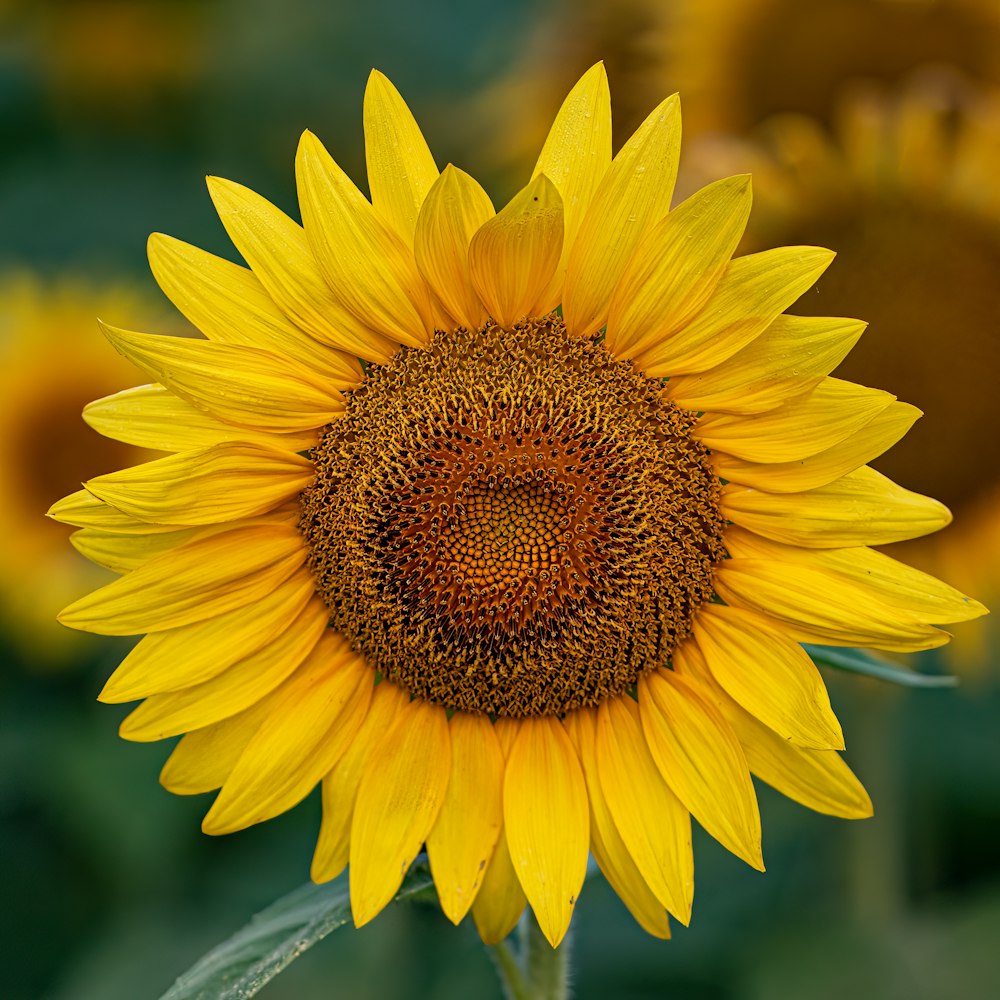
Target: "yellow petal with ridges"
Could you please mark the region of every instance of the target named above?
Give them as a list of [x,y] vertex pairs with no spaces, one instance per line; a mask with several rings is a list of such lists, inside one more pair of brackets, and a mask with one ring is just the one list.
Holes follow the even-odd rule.
[[374,687],[370,707],[362,725],[344,754],[329,773],[323,778],[322,789],[323,819],[311,867],[311,878],[318,883],[326,882],[338,876],[348,864],[350,851],[350,833],[358,785],[364,769],[371,754],[409,702],[409,694],[395,684],[384,679]]
[[451,744],[451,771],[447,790],[439,815],[427,839],[428,859],[443,912],[456,925],[463,919],[474,901],[493,853],[503,825],[502,797],[504,758],[492,724],[487,716],[456,712],[449,721]]
[[559,266],[536,305],[536,314],[543,315],[560,304],[568,258],[583,219],[611,162],[612,140],[610,90],[603,63],[597,63],[584,74],[567,96],[554,120],[533,171],[532,179],[543,173],[550,179],[560,194],[564,212],[564,239]]
[[417,218],[414,242],[416,262],[425,280],[454,321],[470,330],[477,330],[486,320],[486,311],[472,283],[469,268],[469,246],[474,235],[483,224],[496,214],[488,195],[473,177],[449,164],[430,190]]
[[612,294],[636,247],[648,231],[668,213],[677,173],[681,135],[680,103],[676,94],[660,103],[620,150],[604,174],[581,223],[568,257],[562,306],[567,329],[573,336],[590,337],[606,324]]
[[278,307],[252,271],[164,234],[153,233],[147,241],[147,253],[152,272],[161,288],[179,310],[210,340],[260,349],[292,358],[314,371],[323,373],[337,389],[349,388],[361,379],[361,369],[357,359],[316,340],[293,324]]
[[879,545],[922,536],[946,526],[951,520],[951,513],[940,502],[902,488],[866,465],[822,487],[805,492],[774,494],[731,484],[724,486],[720,500],[721,511],[730,521],[773,540],[811,548],[832,548],[863,545]]
[[650,377],[670,377],[704,371],[719,365],[761,335],[779,315],[814,284],[833,259],[833,252],[820,248],[799,246],[779,248],[733,259],[727,267],[703,309],[686,325],[671,336],[634,359],[635,366]]
[[428,192],[438,177],[438,169],[419,127],[402,97],[385,75],[373,69],[369,77],[364,96],[363,113],[368,181],[373,207],[408,246],[412,246],[419,211]]
[[304,568],[254,603],[204,621],[148,635],[141,639],[113,673],[99,696],[99,700],[106,703],[123,703],[196,685],[208,680],[281,636],[315,595],[315,581],[310,572]]
[[469,246],[469,267],[471,281],[486,310],[498,324],[507,329],[532,314],[533,308],[554,274],[559,263],[563,242],[562,202],[557,189],[545,175],[538,175],[495,216],[484,223],[474,235]]
[[180,690],[150,696],[123,721],[118,734],[124,739],[139,742],[151,742],[210,725],[236,714],[267,695],[292,674],[316,645],[327,626],[329,613],[322,601],[317,597],[305,607],[284,633],[259,650],[207,680]]
[[314,479],[313,463],[299,455],[256,444],[242,443],[223,443],[203,449],[176,454],[89,480],[84,484],[86,489],[105,502],[134,517],[153,523],[197,525],[219,523],[263,514],[299,494]]
[[714,704],[686,679],[672,671],[658,670],[639,680],[639,701],[641,722],[650,750],[663,778],[706,831],[730,851],[758,870],[764,870],[761,852],[761,829],[757,801],[744,755],[736,736]]
[[225,422],[254,429],[283,433],[305,431],[323,426],[344,410],[343,402],[332,389],[306,369],[270,353],[251,348],[183,338],[142,334],[117,329],[101,324],[103,331],[116,350],[149,375],[195,407]]
[[367,663],[351,651],[345,637],[327,630],[304,662],[277,690],[271,711],[243,751],[201,826],[206,834],[217,835],[232,832],[271,818],[295,806],[315,787],[346,750],[362,722],[370,704],[374,675]]
[[609,309],[605,344],[618,357],[635,358],[685,327],[706,304],[729,263],[746,227],[751,205],[751,188],[749,174],[719,180],[689,197],[649,231],[636,248],[613,293]]
[[220,218],[234,244],[280,309],[300,328],[318,340],[353,355],[380,362],[388,361],[395,351],[392,342],[350,313],[330,289],[317,264],[305,232],[300,226],[264,198],[242,185],[217,177],[208,177],[208,188]]
[[151,559],[190,540],[199,534],[199,528],[187,528],[176,531],[157,532],[146,534],[115,534],[92,528],[78,529],[70,535],[70,541],[74,548],[92,562],[119,574],[129,572]]
[[866,328],[865,322],[849,319],[779,315],[762,334],[722,364],[703,372],[671,378],[665,391],[671,400],[688,409],[718,413],[745,414],[759,413],[776,408],[794,397],[812,389],[844,359]]
[[80,490],[56,502],[47,512],[47,516],[61,523],[83,528],[87,528],[119,534],[129,534],[144,535],[157,532],[168,533],[183,529],[184,525],[152,525],[125,514],[109,506],[85,490]]
[[638,704],[626,695],[606,700],[598,709],[595,749],[602,793],[618,831],[632,858],[655,897],[685,926],[690,920],[694,887],[694,870],[689,813],[662,777],[651,754],[640,723]]
[[519,730],[508,757],[504,785],[504,815],[507,840],[515,871],[543,933],[553,947],[557,947],[566,932],[585,877],[589,840],[589,811],[585,781],[575,750],[560,721],[552,717],[540,716],[520,720]]
[[867,464],[897,443],[909,430],[922,414],[920,410],[910,404],[894,401],[863,426],[842,441],[825,450],[796,461],[773,463],[752,462],[721,452],[713,452],[711,460],[719,477],[739,484],[775,493],[803,492],[825,486]]
[[426,344],[433,329],[428,291],[417,269],[412,250],[380,216],[312,133],[307,131],[302,134],[296,159],[296,173],[302,217],[309,243],[334,296],[348,312],[392,341],[416,347]]
[[[666,910],[650,889],[631,856],[615,824],[601,788],[595,748],[597,710],[586,708],[569,714],[564,721],[579,756],[586,781],[590,811],[591,852],[606,879],[643,929],[659,939],[670,939],[669,921]],[[688,829],[691,822],[687,816]]]
[[674,652],[673,663],[678,672],[701,683],[729,723],[740,742],[752,773],[788,797],[818,812],[847,819],[862,819],[872,815],[872,803],[863,786],[836,751],[803,749],[794,745],[758,720],[724,692],[711,675],[696,642],[687,641]]
[[822,677],[808,654],[781,629],[758,614],[738,608],[708,603],[699,610],[694,621],[694,635],[714,677],[725,691],[750,713],[782,737],[798,746],[823,750],[844,748],[843,731],[833,712]]
[[304,563],[307,552],[301,536],[294,528],[261,526],[240,528],[190,542],[153,559],[132,572],[74,602],[57,617],[69,627],[104,635],[129,635],[160,631],[201,621],[250,604],[286,581]]
[[452,760],[446,711],[441,707],[422,700],[413,700],[401,712],[366,762],[358,788],[350,835],[350,889],[352,913],[357,927],[367,924],[390,902],[436,821],[448,787]]
[[842,645],[856,645],[903,652],[934,648],[948,642],[949,635],[923,623],[905,611],[894,611],[871,595],[860,605],[857,587],[821,570],[796,563],[782,563],[761,559],[725,559],[716,569],[714,580],[716,592],[728,603],[764,614],[785,623],[786,632],[797,641]]

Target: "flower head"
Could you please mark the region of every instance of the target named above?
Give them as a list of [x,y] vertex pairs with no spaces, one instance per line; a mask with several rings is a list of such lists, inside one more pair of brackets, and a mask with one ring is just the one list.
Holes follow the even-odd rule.
[[104,688],[105,701],[145,700],[122,725],[124,737],[147,741],[186,732],[161,775],[165,786],[183,794],[221,789],[203,825],[211,834],[232,831],[286,811],[322,781],[324,815],[312,876],[328,880],[349,864],[354,917],[362,925],[384,908],[424,843],[445,913],[457,923],[470,909],[485,940],[502,939],[528,902],[553,946],[564,936],[584,879],[588,850],[645,929],[668,936],[667,912],[687,923],[693,892],[690,816],[750,865],[763,868],[752,772],[814,809],[851,818],[870,814],[869,797],[836,752],[844,743],[819,674],[798,640],[915,650],[948,640],[933,624],[974,617],[984,609],[941,583],[866,547],[935,530],[950,519],[943,505],[900,488],[864,465],[901,436],[919,413],[888,394],[827,377],[862,332],[859,321],[784,315],[831,262],[829,251],[799,246],[733,259],[751,208],[747,176],[717,181],[669,212],[679,150],[679,101],[667,98],[611,159],[609,88],[600,65],[588,71],[562,104],[529,183],[498,214],[477,182],[453,166],[440,173],[408,109],[384,76],[372,74],[364,102],[370,203],[309,132],[298,149],[297,172],[303,228],[246,188],[213,179],[215,204],[249,271],[160,235],[150,239],[151,265],[163,289],[208,338],[182,341],[107,328],[109,340],[156,382],[88,407],[87,420],[113,436],[126,428],[169,456],[94,480],[52,509],[53,516],[98,530],[124,576],[64,611],[65,624],[108,634],[147,633]]

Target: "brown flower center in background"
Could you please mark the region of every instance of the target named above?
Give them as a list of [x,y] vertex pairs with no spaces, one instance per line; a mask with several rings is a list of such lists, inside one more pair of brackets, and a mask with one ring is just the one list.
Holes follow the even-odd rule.
[[334,627],[346,633],[377,669],[413,694],[454,709],[515,716],[562,713],[625,691],[646,671],[666,663],[674,646],[689,634],[693,613],[712,593],[712,566],[723,555],[719,489],[705,450],[689,433],[695,417],[661,397],[659,382],[643,377],[590,341],[571,339],[557,316],[504,329],[490,324],[480,331],[438,332],[427,350],[403,349],[390,365],[372,367],[363,383],[349,395],[346,415],[328,426],[313,456],[317,481],[303,495],[302,531],[310,546],[310,563]]

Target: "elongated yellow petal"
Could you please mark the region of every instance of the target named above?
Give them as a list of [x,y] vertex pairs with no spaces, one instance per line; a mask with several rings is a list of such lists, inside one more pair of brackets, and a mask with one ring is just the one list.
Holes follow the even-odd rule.
[[787,634],[760,615],[737,608],[708,603],[700,609],[694,621],[694,635],[708,663],[712,675],[727,693],[749,712],[784,738],[799,746],[823,750],[844,748],[843,732],[833,712],[824,683],[816,666],[800,645],[788,638]]
[[356,359],[315,339],[301,330],[287,318],[251,271],[169,236],[154,232],[148,239],[147,252],[152,272],[162,290],[188,319],[211,340],[260,349],[289,357],[317,372],[322,372],[339,389],[350,387],[360,381],[361,369]]
[[327,630],[300,668],[279,688],[269,714],[245,748],[202,824],[203,832],[216,835],[235,831],[274,817],[296,805],[319,783],[348,747],[368,711],[375,674],[363,659],[351,652],[346,638]]
[[405,707],[367,761],[359,783],[350,836],[350,888],[352,912],[356,926],[363,926],[378,914],[396,893],[407,870],[433,827],[445,797],[452,763],[448,726],[445,709],[421,700],[414,700]]
[[311,869],[311,878],[318,883],[326,882],[338,876],[348,864],[350,848],[350,833],[358,785],[364,769],[371,754],[409,702],[409,695],[395,684],[383,679],[374,689],[370,707],[362,725],[344,754],[322,781],[323,818]]
[[433,331],[429,296],[414,262],[412,249],[387,225],[312,133],[306,130],[301,139],[296,160],[296,172],[302,216],[312,251],[337,300],[355,317],[394,342],[418,347],[424,345]]
[[234,244],[277,305],[300,328],[322,342],[349,353],[374,361],[388,361],[395,351],[392,342],[350,313],[329,288],[314,257],[304,230],[268,201],[242,185],[211,176],[208,180],[209,191],[221,220]]
[[904,436],[921,415],[921,411],[910,404],[894,401],[846,439],[820,452],[800,460],[775,463],[752,462],[721,452],[712,453],[712,462],[719,476],[738,484],[776,493],[802,492],[822,487],[860,468],[890,448]]
[[586,337],[596,333],[606,323],[612,294],[636,247],[647,232],[667,214],[676,178],[680,146],[680,104],[676,94],[659,104],[620,150],[605,173],[583,218],[568,257],[563,302],[564,317],[568,331],[575,336]]
[[139,519],[156,523],[197,525],[217,523],[262,514],[299,494],[315,478],[312,462],[295,454],[256,444],[242,443],[223,443],[204,449],[173,455],[89,480],[84,487],[103,501]]
[[687,680],[671,671],[657,670],[639,680],[639,703],[642,726],[652,755],[664,779],[707,832],[733,853],[755,868],[763,870],[760,818],[756,798],[743,752],[735,735],[716,707]]
[[215,676],[280,637],[302,611],[315,593],[315,582],[310,572],[304,567],[281,585],[268,592],[256,602],[204,621],[148,635],[138,643],[113,673],[99,696],[99,700],[108,703],[130,702],[157,693],[173,691],[199,684]]
[[662,777],[651,754],[640,723],[638,706],[628,695],[604,701],[597,713],[596,754],[602,792],[618,831],[636,865],[659,902],[685,925],[689,924],[694,890],[694,871],[689,813]]
[[887,408],[896,399],[891,394],[827,376],[812,392],[767,412],[750,416],[711,413],[701,417],[692,433],[708,447],[748,461],[763,462],[788,462],[801,460],[825,450],[849,437]]
[[[649,933],[661,939],[670,939],[670,928],[666,910],[653,893],[632,857],[615,824],[601,787],[595,747],[597,724],[597,712],[593,709],[581,709],[567,716],[565,724],[578,752],[586,781],[590,810],[591,851],[604,876],[640,925]],[[689,831],[691,819],[685,814]]]
[[749,175],[740,175],[715,182],[693,195],[672,211],[644,237],[638,245],[612,295],[607,324],[606,343],[609,350],[621,357],[634,358],[668,338],[689,323],[705,305],[723,274],[743,234],[750,213],[751,189]]
[[334,396],[334,390],[304,368],[274,355],[256,349],[176,337],[149,335],[120,330],[102,324],[102,330],[116,349],[154,379],[197,408],[225,422],[271,432],[299,432],[323,426],[344,410],[343,401]]
[[492,857],[503,823],[502,789],[503,785],[504,758],[489,717],[456,712],[449,721],[451,744],[451,769],[448,787],[439,815],[427,839],[428,857],[442,909],[447,917],[457,925],[469,910],[481,885],[484,873]]
[[183,529],[184,525],[151,525],[109,506],[85,490],[80,490],[56,502],[47,512],[47,516],[61,523],[113,533],[143,535],[158,532],[168,533]]
[[393,84],[379,71],[372,69],[365,92],[363,110],[366,158],[369,187],[374,208],[408,246],[412,246],[418,214],[425,197],[438,177],[438,170],[428,146],[412,114]]
[[854,547],[839,549],[809,550],[772,541],[733,525],[726,532],[726,547],[735,558],[762,559],[800,564],[835,575],[840,586],[853,584],[859,588],[858,601],[866,601],[873,595],[883,604],[912,616],[924,623],[946,623],[970,620],[986,614],[986,607],[932,576],[898,561],[883,553],[864,547]]
[[866,791],[837,752],[828,750],[808,750],[794,745],[746,711],[721,688],[711,675],[696,642],[688,641],[675,651],[673,661],[676,671],[700,682],[727,720],[740,741],[751,772],[787,796],[818,812],[849,819],[865,818],[872,815],[871,801]]
[[576,753],[561,723],[553,717],[539,716],[520,720],[520,727],[508,759],[504,783],[504,814],[507,839],[514,868],[544,934],[555,948],[565,935],[585,876],[589,839],[589,811],[585,781]]
[[258,701],[289,677],[316,645],[328,623],[328,611],[320,599],[316,598],[305,607],[284,633],[259,650],[207,680],[181,690],[150,696],[123,721],[119,733],[122,738],[138,742],[154,741],[212,724],[234,715]]
[[866,323],[849,319],[779,315],[762,334],[722,364],[703,372],[671,378],[666,390],[669,398],[688,409],[718,413],[749,414],[770,410],[813,388],[846,357],[865,329]]
[[115,534],[92,528],[76,530],[70,537],[71,543],[77,551],[96,564],[118,573],[125,573],[137,568],[150,559],[189,541],[199,533],[199,528],[187,528],[176,531],[156,532],[144,535],[138,534]]
[[550,179],[560,194],[564,212],[564,238],[559,267],[537,303],[536,312],[542,316],[560,303],[568,258],[583,219],[611,162],[612,147],[611,106],[607,75],[602,63],[598,63],[587,71],[569,93],[554,120],[533,171],[532,179],[543,173]]
[[785,247],[733,259],[725,270],[704,308],[683,328],[636,358],[635,365],[651,377],[673,376],[701,372],[719,365],[762,334],[778,316],[813,285],[835,256],[831,251],[813,247]]
[[106,437],[142,448],[175,452],[207,447],[228,441],[242,441],[268,445],[292,452],[307,450],[317,444],[319,427],[292,433],[272,433],[244,428],[224,423],[188,403],[161,385],[150,384],[124,390],[90,403],[84,408],[83,419],[92,427]]
[[471,281],[487,311],[497,323],[508,329],[529,315],[557,269],[563,244],[563,222],[561,198],[555,186],[543,175],[538,175],[495,216],[484,223],[472,238],[469,248],[469,265]]
[[923,623],[905,611],[894,611],[871,595],[862,605],[858,604],[858,588],[818,569],[797,563],[782,563],[759,559],[727,559],[717,567],[715,575],[716,592],[729,603],[761,613],[786,623],[786,632],[797,640],[838,645],[859,645],[894,651],[912,651],[937,647],[948,641],[949,635]]
[[418,216],[414,241],[416,261],[422,275],[454,321],[470,330],[478,329],[486,319],[486,311],[472,283],[469,271],[469,246],[475,232],[496,213],[484,189],[469,175],[449,164],[429,191]]
[[939,529],[951,522],[951,513],[940,502],[904,489],[866,465],[821,488],[801,493],[770,494],[731,484],[724,487],[720,503],[723,514],[734,523],[774,540],[811,548],[831,548],[862,545],[877,545],[917,537]]
[[301,536],[292,528],[260,526],[236,529],[195,540],[147,562],[143,566],[71,604],[58,617],[68,627],[108,635],[128,635],[159,631],[201,621],[250,604],[287,580],[305,560],[306,550]]

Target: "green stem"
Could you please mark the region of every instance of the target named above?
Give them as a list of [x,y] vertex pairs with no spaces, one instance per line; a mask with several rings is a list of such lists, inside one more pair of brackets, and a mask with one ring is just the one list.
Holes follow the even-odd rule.
[[569,1000],[569,938],[565,939],[561,946],[554,949],[546,939],[529,908],[522,917],[518,931],[519,946],[516,953],[505,940],[490,949],[506,1000]]

